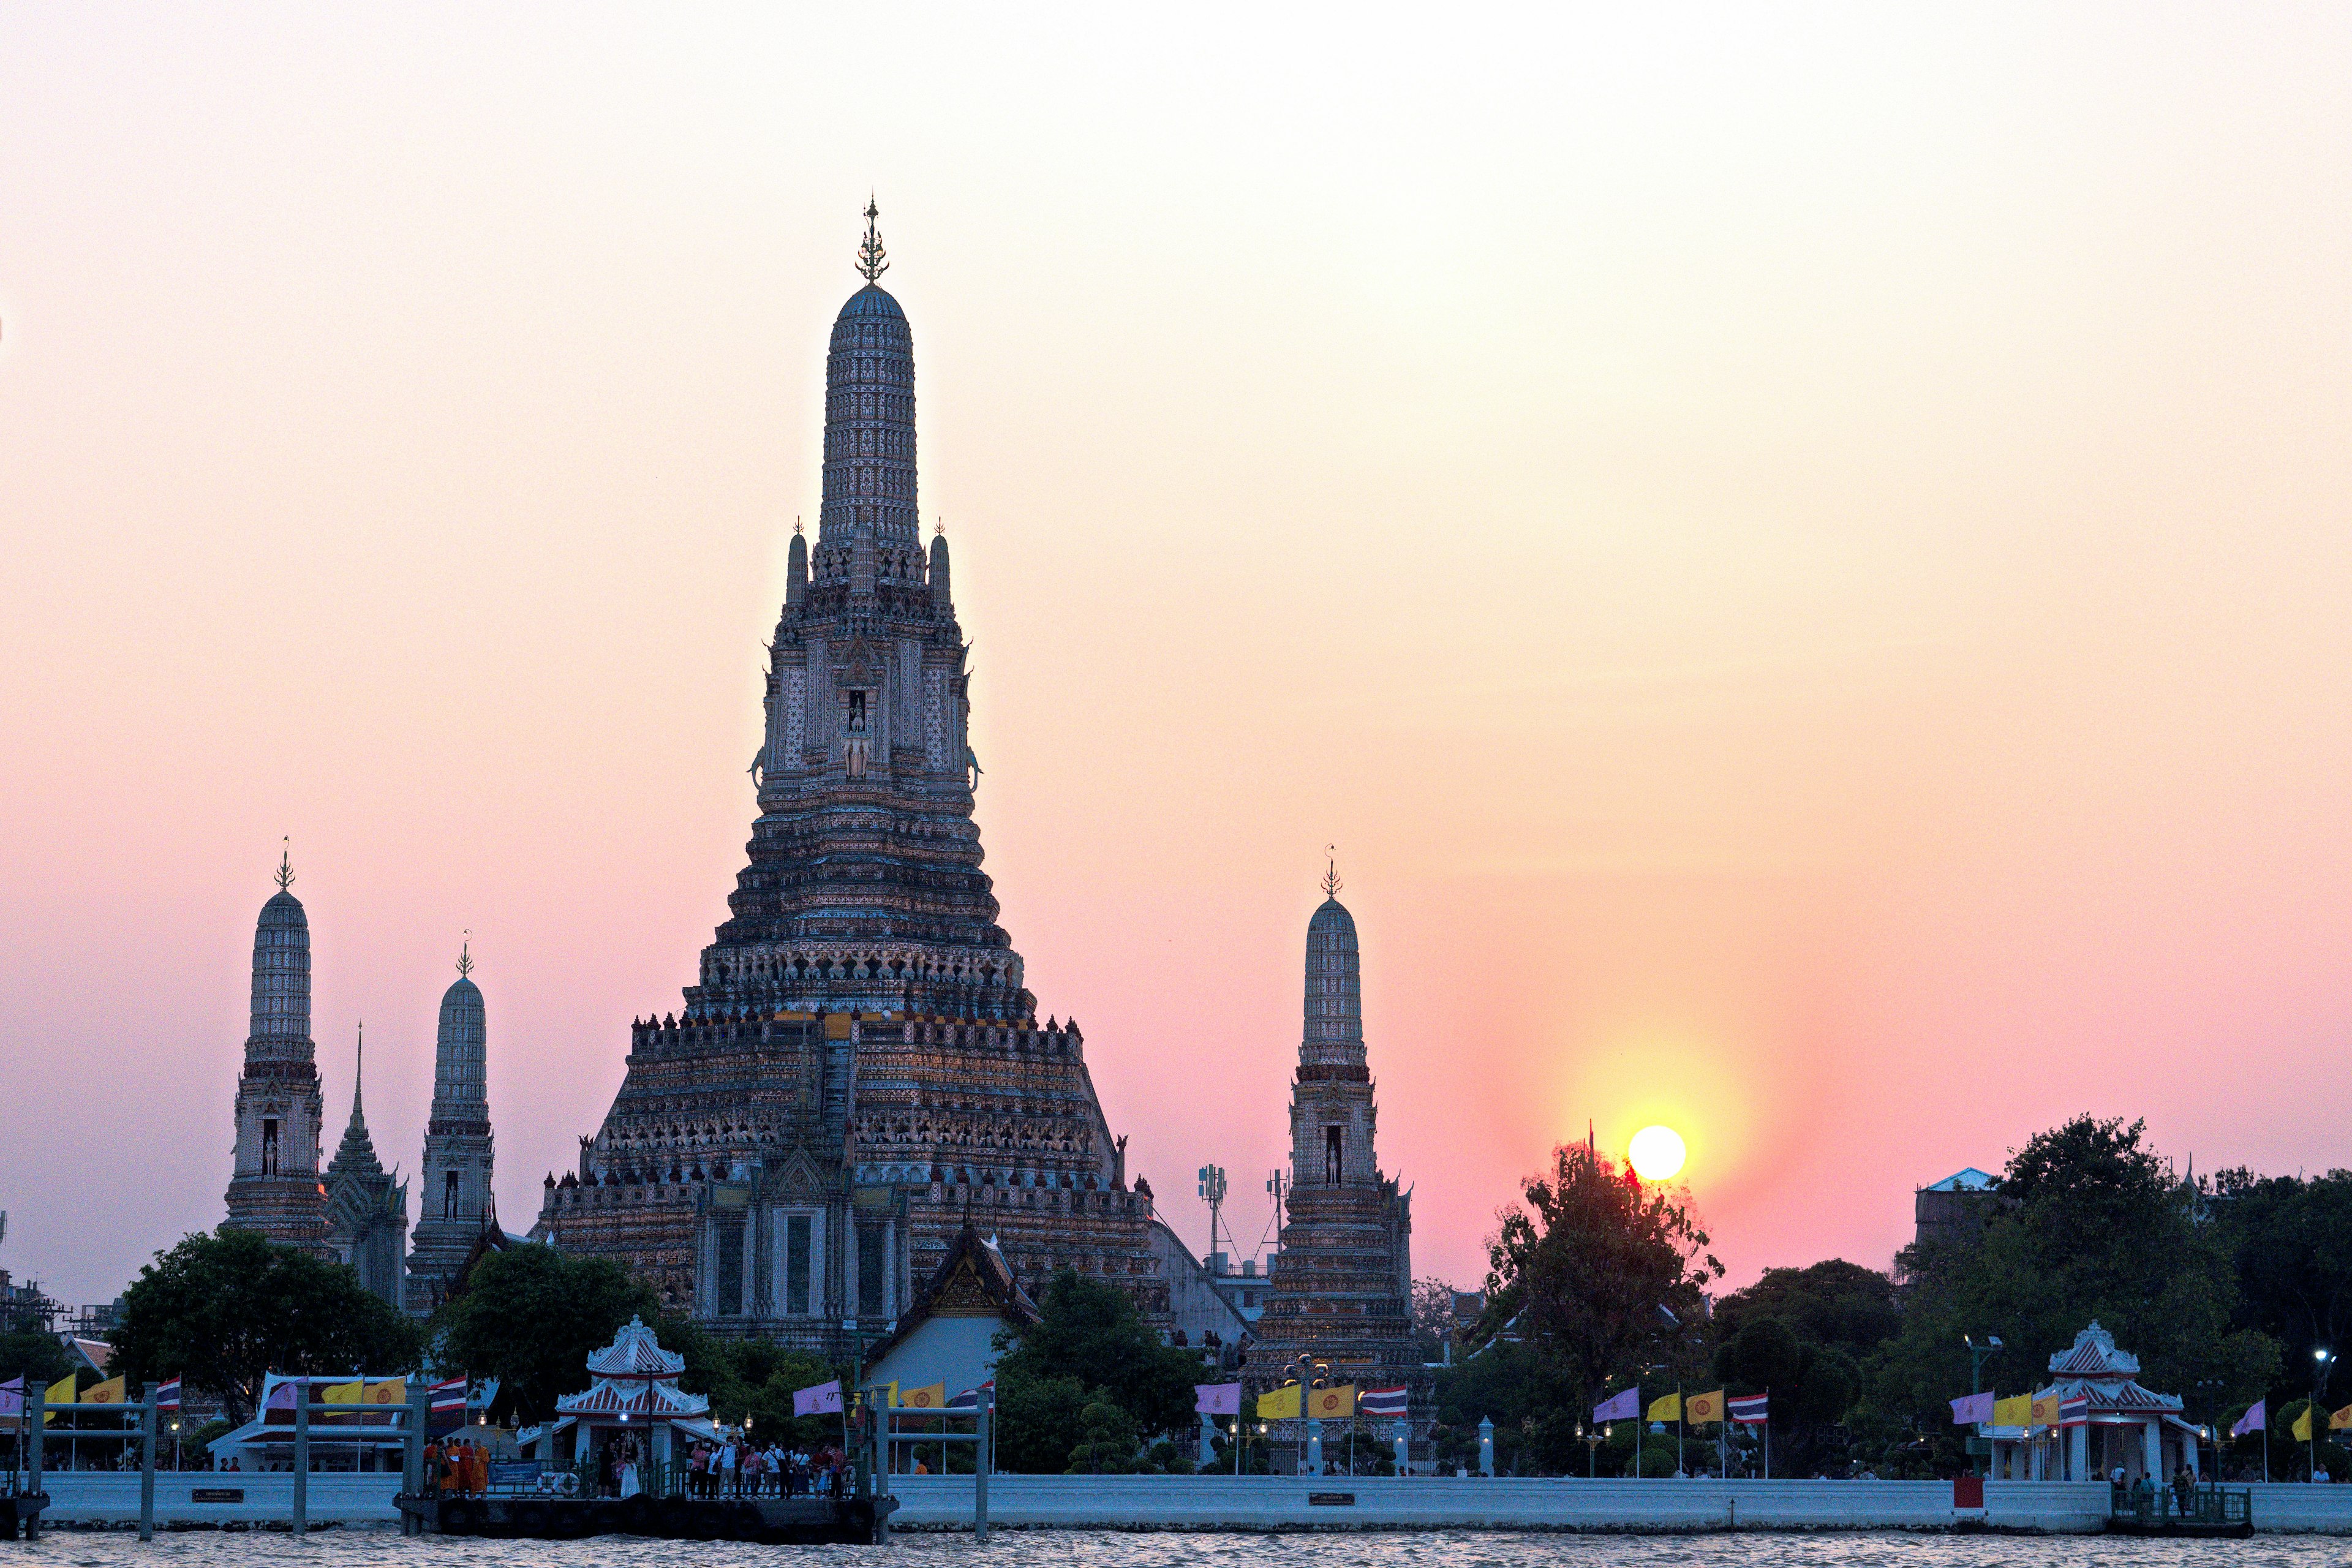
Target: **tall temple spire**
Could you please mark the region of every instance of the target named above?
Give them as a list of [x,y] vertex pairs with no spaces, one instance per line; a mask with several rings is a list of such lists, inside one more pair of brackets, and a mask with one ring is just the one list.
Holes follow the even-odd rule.
[[325,1199],[319,1182],[323,1114],[310,1031],[310,943],[305,907],[291,892],[290,842],[272,877],[278,888],[259,910],[252,950],[249,1024],[237,1093],[236,1167],[226,1196],[226,1224],[298,1246],[317,1247],[321,1241]]
[[460,974],[443,995],[438,1016],[433,1095],[423,1152],[419,1216],[410,1237],[408,1306],[414,1311],[428,1312],[445,1298],[481,1232],[491,1224],[494,1141],[486,1093],[487,1026],[482,993],[471,977],[470,932],[457,961]]
[[867,281],[842,308],[831,333],[826,363],[826,406],[819,546],[848,546],[863,536],[883,552],[920,547],[916,477],[914,366],[908,326],[898,301],[876,281],[887,266],[875,225],[877,210],[869,201],[867,234],[860,250],[859,270]]
[[381,1173],[382,1168],[364,1121],[362,1101],[363,1054],[363,1023],[360,1024],[355,1052],[354,1087],[351,1116],[337,1153],[326,1170],[331,1186],[344,1173],[371,1176]]

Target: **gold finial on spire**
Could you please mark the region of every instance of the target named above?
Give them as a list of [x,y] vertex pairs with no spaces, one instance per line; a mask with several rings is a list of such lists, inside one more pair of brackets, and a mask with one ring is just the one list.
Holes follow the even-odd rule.
[[295,877],[290,868],[290,837],[282,840],[281,866],[277,869],[275,876],[278,888],[282,891],[289,889]]
[[1334,899],[1344,884],[1336,870],[1336,846],[1327,844],[1327,872],[1320,884],[1328,898]]
[[461,944],[461,954],[457,963],[457,967],[461,978],[469,976],[474,964],[469,953],[470,937],[470,930],[468,929]]
[[798,535],[803,532],[803,518],[796,513],[794,527],[794,533]]
[[879,209],[870,195],[869,204],[864,214],[867,221],[866,232],[858,252],[858,268],[869,285],[875,284],[887,267],[885,250],[876,225]]
[[935,516],[935,536],[943,536],[944,531],[943,518]]

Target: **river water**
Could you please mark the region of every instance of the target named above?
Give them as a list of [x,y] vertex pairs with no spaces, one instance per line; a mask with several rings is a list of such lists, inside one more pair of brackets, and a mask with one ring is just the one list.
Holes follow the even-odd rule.
[[2344,1568],[2352,1563],[2352,1540],[2337,1537],[2258,1537],[2245,1542],[2188,1542],[2102,1537],[2021,1537],[1866,1533],[1613,1536],[1447,1532],[1255,1535],[996,1531],[984,1548],[966,1535],[901,1534],[887,1548],[763,1546],[609,1538],[567,1542],[410,1539],[386,1527],[316,1531],[299,1543],[281,1533],[165,1532],[145,1546],[130,1531],[51,1532],[37,1544],[0,1544],[0,1568],[775,1568],[779,1563],[856,1563],[878,1568]]

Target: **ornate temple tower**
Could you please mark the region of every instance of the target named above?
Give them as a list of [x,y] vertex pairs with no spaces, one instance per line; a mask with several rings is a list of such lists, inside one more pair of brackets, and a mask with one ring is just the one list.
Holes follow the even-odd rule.
[[457,962],[458,979],[446,991],[439,1008],[434,1090],[421,1166],[420,1212],[408,1260],[408,1305],[414,1312],[429,1312],[446,1295],[482,1233],[497,1224],[492,1187],[494,1142],[488,1108],[486,1076],[486,1020],[482,994],[469,977],[473,965],[467,944]]
[[1292,1155],[1281,1249],[1272,1263],[1270,1300],[1256,1326],[1258,1343],[1248,1352],[1251,1379],[1262,1387],[1283,1382],[1286,1367],[1304,1352],[1329,1365],[1331,1382],[1366,1386],[1410,1385],[1422,1405],[1426,1377],[1411,1324],[1410,1195],[1380,1171],[1375,1151],[1376,1109],[1361,1023],[1359,942],[1351,915],[1335,898],[1340,882],[1334,871],[1325,877],[1326,900],[1310,919],[1307,943],[1304,1028],[1290,1110]]
[[323,1108],[310,1026],[310,940],[305,908],[292,894],[289,854],[277,871],[278,891],[265,903],[258,919],[253,952],[249,1030],[236,1101],[236,1139],[234,1173],[226,1194],[226,1225],[317,1251],[324,1251],[325,1194],[319,1175]]
[[539,1232],[567,1248],[619,1256],[708,1324],[832,1352],[846,1345],[843,1320],[861,1320],[869,1344],[945,1256],[970,1208],[1033,1290],[1059,1266],[1117,1280],[1149,1311],[1166,1311],[1145,1184],[1132,1188],[1095,1095],[1076,1023],[1040,1022],[992,895],[972,814],[978,767],[967,741],[966,647],[951,598],[948,542],[919,536],[914,367],[908,318],[877,280],[887,265],[871,205],[858,265],[866,281],[837,314],[827,355],[821,521],[813,550],[796,531],[764,684],[765,736],[751,766],[759,805],[743,868],[680,1013],[634,1024],[626,1075],[604,1123],[560,1182],[550,1174]]
[[326,1170],[327,1209],[326,1241],[333,1255],[353,1268],[363,1286],[398,1310],[405,1305],[406,1187],[382,1168],[364,1121],[362,1101],[363,1033],[356,1055],[352,1113],[339,1150]]

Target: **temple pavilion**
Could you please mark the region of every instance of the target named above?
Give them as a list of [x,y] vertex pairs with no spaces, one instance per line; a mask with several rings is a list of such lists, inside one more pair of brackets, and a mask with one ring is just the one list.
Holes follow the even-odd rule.
[[638,1436],[645,1452],[656,1464],[668,1464],[679,1448],[696,1439],[715,1440],[718,1435],[704,1395],[682,1392],[677,1384],[686,1359],[659,1346],[655,1331],[634,1315],[609,1346],[590,1355],[586,1365],[593,1381],[586,1390],[558,1397],[556,1419],[521,1439],[537,1444],[541,1458],[556,1462],[561,1455],[575,1462],[592,1459],[604,1446],[624,1436]]
[[2181,1466],[2198,1475],[2200,1429],[2185,1418],[2180,1396],[2148,1390],[2135,1380],[2141,1368],[2136,1356],[2118,1348],[2112,1334],[2095,1321],[2077,1334],[2072,1348],[2049,1358],[2054,1385],[2036,1397],[2055,1400],[2060,1416],[2056,1425],[1987,1426],[1982,1430],[1993,1446],[1992,1477],[2017,1479],[2095,1479],[2108,1477],[2120,1466],[2126,1482],[2146,1479],[2161,1485]]

